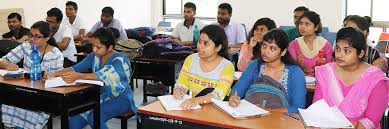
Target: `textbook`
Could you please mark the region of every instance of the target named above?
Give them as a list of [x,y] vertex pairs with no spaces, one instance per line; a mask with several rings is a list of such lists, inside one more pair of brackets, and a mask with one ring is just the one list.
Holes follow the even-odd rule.
[[324,99],[322,99],[314,103],[306,109],[298,109],[303,122],[305,127],[331,128],[354,128],[353,124],[349,121],[337,107],[331,107],[326,103]]
[[228,101],[223,101],[211,98],[213,99],[211,100],[216,107],[217,107],[231,116],[238,119],[245,119],[254,117],[263,116],[270,114],[270,112],[259,107],[245,100],[244,99],[240,101],[240,104],[236,107],[230,107]]
[[104,83],[102,81],[90,80],[77,80],[72,83],[67,83],[60,77],[56,77],[49,79],[45,81],[45,88],[50,88],[63,86],[67,86],[79,84],[91,84],[95,85],[104,86]]
[[[185,94],[181,100],[176,99],[173,95],[167,95],[159,96],[157,97],[160,102],[161,102],[163,106],[166,110],[167,111],[173,111],[184,110],[181,108],[181,104],[186,100],[191,98],[191,96]],[[199,109],[202,107],[199,105],[195,105],[197,106],[192,107],[192,109]]]

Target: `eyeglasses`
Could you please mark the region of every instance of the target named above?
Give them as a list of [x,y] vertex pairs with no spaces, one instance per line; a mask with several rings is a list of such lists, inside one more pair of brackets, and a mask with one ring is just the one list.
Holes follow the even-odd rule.
[[31,34],[27,36],[30,38],[34,38],[32,39],[37,40],[41,38],[44,38],[44,36],[40,36],[36,34],[37,35],[33,35]]

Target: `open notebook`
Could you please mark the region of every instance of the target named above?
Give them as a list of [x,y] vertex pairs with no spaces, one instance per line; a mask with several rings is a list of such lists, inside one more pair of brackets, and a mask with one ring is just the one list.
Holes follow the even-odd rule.
[[331,128],[354,128],[353,124],[349,121],[337,107],[329,107],[329,105],[322,99],[314,103],[306,109],[298,109],[300,115],[303,120],[304,125],[307,127]]
[[244,99],[240,101],[240,103],[237,107],[233,107],[229,106],[228,101],[223,101],[215,99],[212,99],[213,104],[228,114],[235,118],[240,119],[244,119],[253,117],[262,116],[270,114],[270,112],[259,107],[245,100]]
[[[185,94],[181,100],[175,99],[173,95],[169,95],[159,96],[157,97],[158,99],[162,104],[164,108],[168,111],[179,110],[184,110],[181,107],[181,103],[182,103],[186,100],[191,98],[191,96]],[[199,109],[202,107],[199,105],[195,105],[197,106],[192,107],[192,109]]]
[[104,86],[104,83],[102,81],[90,80],[77,80],[72,83],[67,83],[60,77],[55,77],[45,81],[45,88],[51,88],[55,87],[66,86],[80,84],[91,84],[95,85]]

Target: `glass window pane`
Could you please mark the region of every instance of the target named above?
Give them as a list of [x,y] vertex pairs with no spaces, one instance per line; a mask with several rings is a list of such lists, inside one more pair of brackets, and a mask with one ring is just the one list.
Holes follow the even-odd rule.
[[166,8],[165,12],[166,10],[165,14],[169,15],[172,14],[177,14],[181,15],[182,11],[181,10],[181,0],[165,0],[165,10]]
[[347,15],[355,15],[366,16],[370,16],[371,0],[347,0]]
[[373,18],[372,17],[373,21],[389,21],[388,10],[387,8],[389,4],[389,0],[373,0],[373,16],[372,14]]

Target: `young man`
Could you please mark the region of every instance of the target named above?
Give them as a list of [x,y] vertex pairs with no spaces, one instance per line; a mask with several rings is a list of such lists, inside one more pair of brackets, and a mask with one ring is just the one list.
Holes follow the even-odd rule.
[[82,36],[86,35],[85,34],[85,25],[84,20],[79,17],[81,16],[77,16],[78,7],[77,3],[76,3],[72,1],[68,1],[66,4],[66,16],[65,18],[62,22],[62,24],[67,26],[71,27],[71,32],[72,30],[73,37],[75,41],[79,41],[82,40]]
[[62,52],[64,56],[64,68],[69,67],[73,65],[77,62],[77,57],[73,55],[77,53],[77,52],[73,38],[72,32],[70,28],[71,27],[69,27],[65,25],[61,25],[61,23],[63,16],[62,12],[57,8],[51,8],[47,13],[46,22],[48,22],[49,23],[52,30],[52,33],[53,37],[56,41],[57,46]]
[[16,13],[10,13],[7,18],[8,22],[8,26],[10,30],[11,31],[2,35],[4,41],[5,40],[11,40],[15,41],[19,43],[23,43],[23,42],[28,40],[28,36],[30,32],[30,30],[22,26],[22,19],[20,14]]
[[125,29],[122,26],[119,20],[115,19],[113,19],[114,14],[114,10],[110,7],[104,7],[102,10],[101,16],[101,20],[96,23],[91,30],[87,33],[85,41],[86,40],[88,40],[96,30],[102,27],[112,27],[118,29],[118,30],[120,34],[119,38],[115,39],[118,41],[119,40],[123,40],[128,39]]
[[298,31],[298,27],[300,18],[304,13],[304,12],[309,11],[309,9],[303,6],[301,6],[297,7],[294,11],[294,19],[295,27],[291,28],[287,30],[286,29],[286,33],[287,33],[289,37],[289,41],[292,41],[299,37],[300,37],[300,35]]
[[224,28],[226,35],[227,33],[228,43],[229,47],[240,47],[246,39],[245,29],[243,25],[237,22],[231,21],[232,12],[232,8],[230,4],[226,3],[223,3],[218,6],[218,11],[217,20],[218,20],[217,24],[218,24],[223,28]]
[[200,20],[195,18],[194,16],[196,15],[196,6],[195,4],[191,2],[187,2],[184,6],[184,21],[177,24],[173,31],[172,36],[174,39],[176,41],[182,45],[189,46],[193,45],[193,31],[196,25],[197,25],[199,31],[200,30],[204,27],[204,25]]

